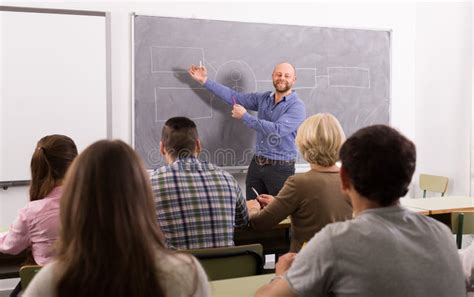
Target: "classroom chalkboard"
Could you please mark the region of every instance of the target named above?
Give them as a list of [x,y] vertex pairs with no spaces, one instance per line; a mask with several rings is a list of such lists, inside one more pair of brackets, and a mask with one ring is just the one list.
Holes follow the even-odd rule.
[[[159,153],[159,141],[164,123],[171,116],[187,116],[196,122],[204,150],[201,158],[223,167],[247,166],[252,158],[255,139],[255,133],[230,116],[231,107],[191,79],[187,73],[189,65],[203,63],[208,70],[209,78],[242,92],[261,92],[273,90],[271,75],[274,65],[283,61],[291,62],[296,68],[297,79],[294,88],[306,105],[307,116],[321,112],[333,113],[339,120],[348,136],[362,127],[373,124],[388,124],[390,117],[390,31],[334,28],[273,24],[252,23],[135,15],[133,19],[134,104],[133,141],[135,148],[150,169],[165,164]],[[304,162],[300,157],[298,163]]]
[[0,6],[0,31],[1,39],[0,58],[1,70],[0,93],[0,187],[20,186],[27,184],[30,177],[30,161],[38,140],[47,134],[62,134],[72,137],[80,151],[97,140],[109,137],[111,133],[110,102],[110,52],[109,15],[105,12]]

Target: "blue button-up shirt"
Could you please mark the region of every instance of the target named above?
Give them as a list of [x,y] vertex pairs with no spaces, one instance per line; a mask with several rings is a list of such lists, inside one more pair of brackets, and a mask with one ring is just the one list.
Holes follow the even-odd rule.
[[306,117],[305,107],[303,102],[297,95],[295,91],[286,96],[277,104],[274,103],[274,93],[269,91],[262,93],[240,93],[209,79],[203,85],[209,90],[229,104],[232,105],[234,101],[249,110],[258,111],[257,117],[256,117],[247,112],[242,119],[244,124],[248,127],[254,129],[257,133],[257,138],[255,150],[256,155],[275,160],[295,160],[297,155],[296,147],[294,143],[297,129]]

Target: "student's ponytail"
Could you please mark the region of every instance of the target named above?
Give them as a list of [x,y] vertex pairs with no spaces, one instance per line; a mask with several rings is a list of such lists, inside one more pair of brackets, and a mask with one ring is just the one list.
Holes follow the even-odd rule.
[[38,200],[43,198],[49,194],[52,190],[63,178],[69,166],[77,154],[77,149],[72,139],[66,136],[60,135],[50,135],[42,138],[38,143],[32,157],[30,165],[31,169],[30,201]]

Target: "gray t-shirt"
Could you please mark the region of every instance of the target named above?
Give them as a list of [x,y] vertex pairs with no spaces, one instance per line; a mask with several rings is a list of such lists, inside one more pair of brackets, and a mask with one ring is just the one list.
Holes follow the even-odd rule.
[[454,297],[466,295],[461,265],[452,234],[447,227],[431,218],[414,213],[399,206],[365,210],[352,220],[330,224],[314,236],[308,244],[301,251],[285,276],[292,290],[299,296],[340,296],[389,297],[425,296],[436,297]]

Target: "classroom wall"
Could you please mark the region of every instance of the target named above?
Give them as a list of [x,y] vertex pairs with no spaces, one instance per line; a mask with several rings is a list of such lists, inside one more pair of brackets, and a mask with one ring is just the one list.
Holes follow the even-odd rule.
[[[471,195],[474,190],[474,135],[474,124],[472,119],[474,118],[474,104],[472,104],[472,99],[471,100],[471,126],[470,124],[471,130],[471,146],[470,150],[471,162],[470,175],[471,181],[471,185],[470,189]],[[471,98],[473,98],[474,98],[473,85],[474,87],[474,66],[473,62],[474,62],[473,58],[472,58],[474,54],[474,31],[472,28],[473,22],[472,18],[474,15],[474,5],[472,5],[471,10],[471,65],[473,65],[473,67],[471,67]]]
[[472,3],[421,3],[416,6],[415,77],[415,140],[417,145],[418,161],[417,172],[449,176],[448,195],[469,195],[470,191],[471,136],[472,96]]
[[[328,2],[308,3],[257,3],[159,2],[76,2],[60,3],[56,2],[2,1],[2,5],[111,11],[112,53],[112,136],[131,142],[131,110],[130,13],[225,20],[355,28],[392,29],[392,85],[391,124],[416,142],[418,150],[418,171],[451,176],[451,181],[448,193],[455,195],[468,195],[470,186],[469,172],[470,168],[470,139],[472,67],[472,6],[469,2],[456,4],[446,3],[332,3]],[[17,188],[6,191],[0,190],[0,226],[9,225],[16,215],[17,210],[27,202],[27,188]],[[409,195],[413,197],[421,195],[415,180]],[[243,183],[243,176],[238,176],[239,181]]]

